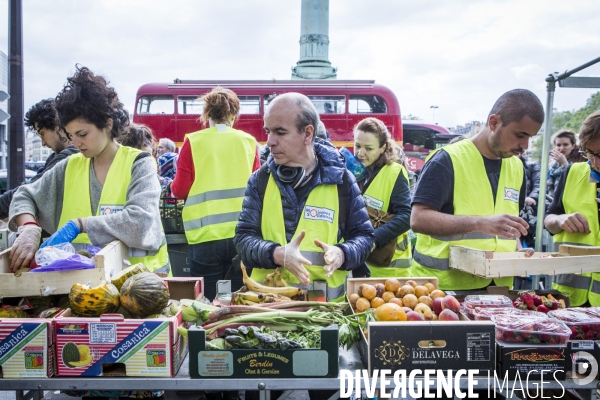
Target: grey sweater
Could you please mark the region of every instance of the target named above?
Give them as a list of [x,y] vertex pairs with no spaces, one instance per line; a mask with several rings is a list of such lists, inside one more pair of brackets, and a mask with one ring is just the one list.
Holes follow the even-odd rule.
[[[162,228],[159,210],[160,186],[157,178],[156,163],[147,153],[141,153],[133,164],[130,183],[126,193],[126,202],[122,211],[115,214],[87,217],[86,231],[92,243],[97,246],[102,246],[114,240],[122,240],[128,247],[149,250],[158,250],[162,241]],[[33,183],[21,186],[13,197],[9,214],[9,230],[17,231],[16,216],[26,213],[34,215],[42,228],[50,234],[57,232],[63,204],[65,174],[68,158],[44,174],[42,178]],[[97,179],[93,168],[90,163],[90,194],[92,215],[96,214],[102,190],[102,186]]]

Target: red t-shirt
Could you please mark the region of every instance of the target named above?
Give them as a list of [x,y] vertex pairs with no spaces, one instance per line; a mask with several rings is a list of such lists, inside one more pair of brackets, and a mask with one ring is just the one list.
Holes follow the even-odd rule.
[[[193,162],[193,158],[191,152],[191,147],[188,140],[185,140],[178,157],[176,174],[171,186],[172,195],[179,199],[187,199],[190,190],[195,178],[195,170]],[[260,155],[259,155],[258,146],[256,149],[254,162],[252,171],[254,172],[260,168]]]

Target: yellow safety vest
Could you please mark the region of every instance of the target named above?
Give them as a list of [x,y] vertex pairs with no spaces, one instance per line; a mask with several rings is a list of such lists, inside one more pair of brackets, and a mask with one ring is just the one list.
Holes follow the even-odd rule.
[[[365,204],[376,209],[388,213],[391,195],[397,179],[401,173],[408,182],[408,175],[402,165],[396,163],[392,163],[382,167],[369,186],[363,195]],[[389,266],[377,266],[367,263],[371,273],[371,277],[405,277],[410,276],[410,268],[412,260],[412,256],[411,245],[408,239],[408,231],[398,237],[396,248]]]
[[[65,175],[64,196],[59,226],[63,226],[69,220],[110,214],[122,211],[127,199],[127,190],[131,181],[131,172],[134,161],[141,151],[127,146],[119,146],[118,150],[108,172],[102,191],[98,208],[94,214],[91,209],[90,188],[90,160],[80,153],[69,157]],[[128,248],[128,258],[131,264],[143,263],[151,272],[163,267],[170,267],[165,234],[158,251],[149,251],[140,249]],[[82,233],[72,243],[92,244],[87,234]]]
[[256,140],[250,135],[242,131],[228,127],[223,131],[219,131],[217,126],[188,135],[195,171],[194,180],[185,203],[182,215],[186,237],[189,244],[195,244],[231,238],[235,236],[235,229],[241,209],[247,183],[251,174],[256,152]]
[[[517,157],[503,158],[495,203],[482,156],[471,140],[464,140],[444,147],[441,151],[445,151],[450,155],[454,172],[454,184],[453,199],[454,215],[488,216],[502,214],[519,215],[519,195],[523,180],[523,164]],[[449,269],[449,246],[454,245],[462,245],[484,250],[503,252],[516,251],[516,240],[493,236],[480,232],[471,232],[463,235],[436,237],[418,233],[411,272],[413,276],[437,276],[439,287],[443,290],[468,290],[482,288],[488,286],[492,280],[476,276],[459,270]],[[513,277],[495,278],[495,284],[512,287]]]
[[[300,234],[304,230],[306,234],[300,245],[301,254],[313,264],[309,266],[305,266],[310,274],[310,285],[302,286],[297,278],[288,271],[282,268],[282,277],[288,284],[312,291],[314,280],[327,281],[328,288],[326,294],[328,301],[343,301],[345,290],[344,286],[348,271],[336,270],[331,277],[326,277],[324,254],[323,250],[314,243],[314,239],[318,239],[327,244],[334,245],[338,243],[339,203],[337,185],[321,185],[314,188],[308,197],[293,238]],[[261,222],[262,235],[264,240],[272,241],[283,245],[287,244],[280,189],[271,175],[269,179],[265,192]],[[253,268],[251,277],[261,283],[267,274],[273,270],[259,268]]]
[[[586,163],[573,163],[568,173],[564,189],[562,202],[565,210],[565,214],[570,214],[578,212],[584,216],[588,222],[590,230],[590,234],[580,233],[570,233],[564,230],[553,237],[556,252],[561,244],[570,244],[596,246],[600,246],[600,231],[598,221],[598,204],[595,200],[596,196],[596,184],[589,182],[590,172],[590,166]],[[579,306],[589,301],[592,306],[600,306],[600,273],[585,273],[583,274],[561,274],[556,276],[553,288],[569,296],[571,306]]]

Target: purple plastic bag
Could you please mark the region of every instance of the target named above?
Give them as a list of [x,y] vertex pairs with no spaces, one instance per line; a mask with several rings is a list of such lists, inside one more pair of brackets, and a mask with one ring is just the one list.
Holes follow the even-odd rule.
[[64,271],[84,269],[91,269],[95,267],[93,260],[84,256],[77,254],[71,254],[70,256],[64,259],[56,260],[44,266],[33,269],[29,271],[30,273],[43,272],[51,272]]

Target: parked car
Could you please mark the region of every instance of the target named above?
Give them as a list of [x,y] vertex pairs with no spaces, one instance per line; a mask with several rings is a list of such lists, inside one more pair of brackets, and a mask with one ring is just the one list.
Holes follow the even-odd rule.
[[[0,194],[6,192],[7,190],[7,178],[8,170],[6,169],[0,169]],[[36,175],[36,172],[25,168],[25,172],[26,182],[29,182],[32,177]]]

